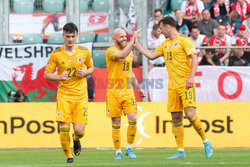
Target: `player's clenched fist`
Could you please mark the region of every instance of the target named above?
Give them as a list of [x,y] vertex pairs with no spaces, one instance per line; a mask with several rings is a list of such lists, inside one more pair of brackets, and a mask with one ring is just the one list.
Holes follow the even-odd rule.
[[78,72],[78,77],[85,77],[86,76],[86,72],[84,71],[82,67],[80,67],[79,69],[78,67],[77,74]]
[[68,78],[68,74],[65,70],[61,75],[58,75],[60,81],[63,81],[67,79]]

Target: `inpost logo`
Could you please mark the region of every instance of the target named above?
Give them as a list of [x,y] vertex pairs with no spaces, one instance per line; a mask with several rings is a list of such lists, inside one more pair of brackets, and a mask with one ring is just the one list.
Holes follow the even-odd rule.
[[0,120],[0,129],[1,133],[8,134],[14,134],[21,130],[26,130],[28,133],[33,134],[43,133],[46,134],[59,133],[59,129],[57,124],[55,121],[51,120],[42,120],[44,121],[38,120],[28,120],[22,117],[17,117],[11,116],[10,119],[9,123],[6,121]]

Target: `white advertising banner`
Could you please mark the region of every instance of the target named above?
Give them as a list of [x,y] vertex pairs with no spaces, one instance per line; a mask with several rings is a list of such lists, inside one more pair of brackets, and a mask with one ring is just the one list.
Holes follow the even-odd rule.
[[[10,33],[16,41],[17,40],[21,40],[24,33],[43,33],[47,34],[54,33],[61,33],[63,27],[66,22],[66,14],[64,13],[51,14],[49,13],[11,13],[9,17],[10,17]],[[103,11],[101,12],[85,12],[80,14],[80,25],[79,30],[81,33],[92,32],[98,33],[100,32],[105,33],[103,32],[108,32],[108,11]],[[43,29],[44,25],[46,28]]]
[[[202,102],[209,102],[230,101],[250,101],[250,67],[223,67],[215,66],[217,67],[207,66],[199,66],[197,70],[195,79],[196,83],[196,89],[197,101]],[[152,102],[167,102],[168,98],[168,92],[167,88],[168,82],[168,73],[166,68],[154,68],[148,73],[148,77],[149,81],[155,80],[155,82],[160,81],[160,86],[156,87],[149,87],[149,92],[150,98]]]

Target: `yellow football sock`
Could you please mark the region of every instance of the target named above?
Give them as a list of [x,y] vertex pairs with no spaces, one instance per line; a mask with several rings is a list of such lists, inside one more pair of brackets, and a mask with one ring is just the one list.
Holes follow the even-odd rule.
[[201,136],[202,140],[205,140],[206,138],[206,134],[205,133],[202,125],[200,119],[196,118],[198,117],[196,116],[191,120],[190,121],[190,122],[193,126],[197,133]]
[[118,125],[112,124],[112,135],[114,146],[116,150],[121,149],[121,140],[120,129],[120,125]]
[[128,121],[129,126],[128,124],[127,135],[127,143],[129,144],[133,144],[134,139],[136,134],[137,128],[136,121]]
[[81,138],[84,137],[85,133],[85,131],[79,134],[75,133],[74,134],[74,140],[77,141]]
[[70,127],[68,126],[64,126],[60,127],[60,139],[62,147],[63,150],[66,157],[68,158],[72,157],[71,151],[70,148],[70,138],[69,133]]
[[177,145],[177,149],[184,149],[183,143],[184,137],[184,130],[183,123],[181,122],[177,123],[173,123],[172,131],[175,136],[176,143]]

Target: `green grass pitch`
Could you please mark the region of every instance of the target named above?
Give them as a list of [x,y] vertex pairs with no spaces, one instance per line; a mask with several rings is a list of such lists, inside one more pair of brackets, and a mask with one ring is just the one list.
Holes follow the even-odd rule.
[[114,150],[105,150],[87,149],[83,149],[81,155],[78,157],[74,157],[74,164],[66,164],[66,159],[61,149],[25,149],[15,150],[9,149],[11,150],[0,150],[0,167],[42,167],[40,166],[49,167],[71,166],[98,167],[110,167],[114,166],[123,167],[164,167],[168,166],[183,167],[207,167],[207,166],[211,167],[220,166],[231,167],[235,166],[240,167],[245,167],[250,166],[250,149],[215,149],[214,152],[215,153],[213,157],[209,159],[205,158],[204,151],[203,149],[186,149],[185,151],[187,155],[187,159],[167,160],[166,157],[170,156],[175,153],[176,149],[137,149],[134,151],[137,156],[137,159],[130,160],[124,154],[124,149],[123,152],[123,160],[114,160]]

